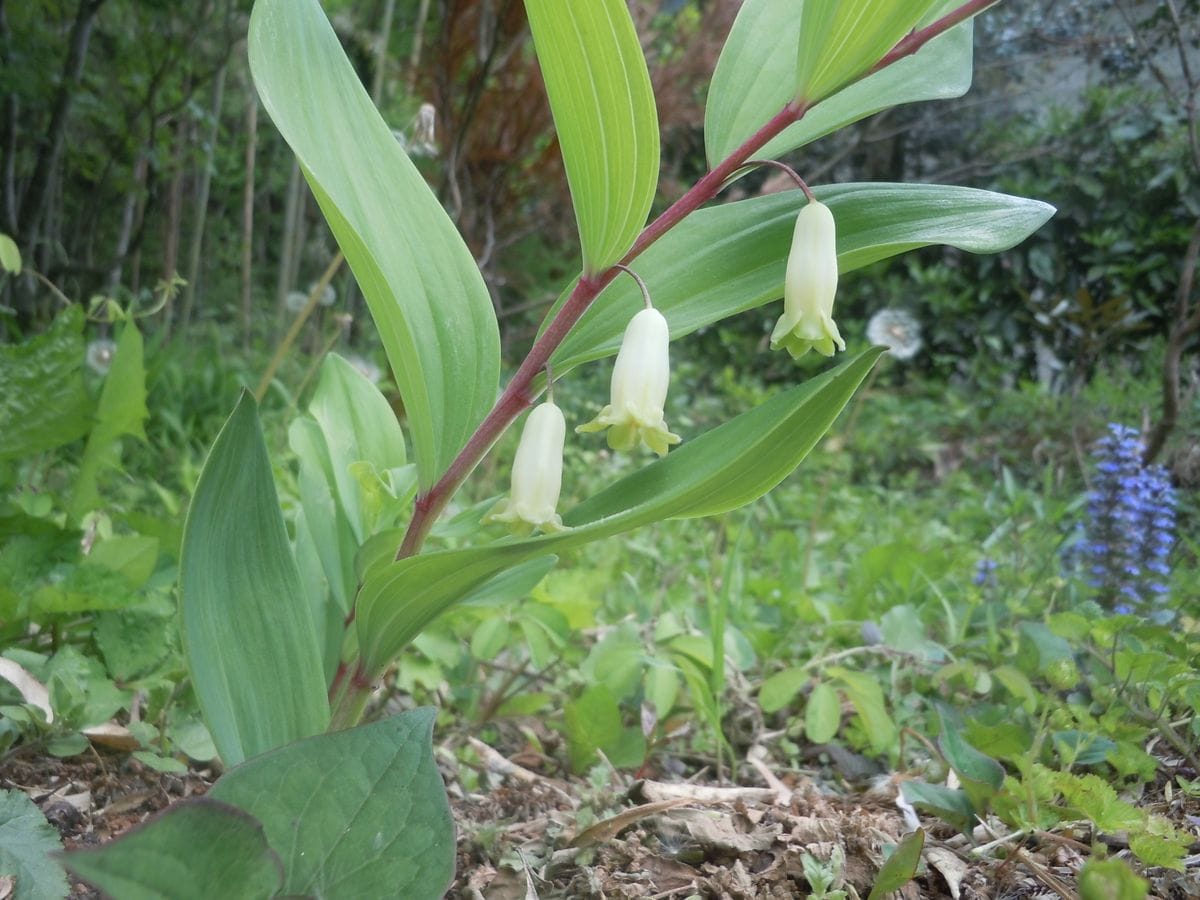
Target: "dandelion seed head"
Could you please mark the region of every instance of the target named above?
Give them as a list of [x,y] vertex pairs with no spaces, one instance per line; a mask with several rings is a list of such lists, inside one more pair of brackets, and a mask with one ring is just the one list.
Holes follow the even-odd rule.
[[911,359],[919,352],[923,345],[920,323],[909,313],[901,309],[885,308],[875,313],[868,322],[867,331],[868,340],[874,345],[888,346],[891,355],[897,360],[904,361]]
[[106,338],[99,338],[87,344],[86,353],[86,364],[96,373],[102,375],[107,374],[115,357],[117,346],[113,340]]

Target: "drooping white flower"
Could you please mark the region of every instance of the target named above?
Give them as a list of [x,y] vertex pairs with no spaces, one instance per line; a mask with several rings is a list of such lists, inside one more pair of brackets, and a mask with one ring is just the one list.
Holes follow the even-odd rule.
[[873,345],[886,346],[895,359],[905,361],[914,357],[920,350],[923,344],[919,322],[907,311],[900,309],[885,308],[875,313],[868,322],[866,334],[868,339]]
[[832,317],[832,312],[838,280],[835,221],[828,207],[814,199],[801,209],[797,217],[785,278],[784,297],[784,311],[771,334],[771,349],[785,348],[795,359],[813,349],[825,356],[832,356],[835,348],[845,350],[845,344]]
[[[319,305],[325,307],[333,306],[336,302],[337,298],[337,293],[332,284],[326,283],[320,292],[318,300]],[[309,285],[307,294],[305,296],[305,302],[319,286],[319,282],[313,282]]]
[[308,301],[308,295],[302,291],[289,291],[285,298],[285,306],[288,311],[294,314],[300,313],[305,307]]
[[506,522],[515,533],[530,534],[535,528],[547,533],[565,530],[560,517],[556,512],[561,486],[566,426],[563,412],[553,402],[549,401],[536,407],[527,418],[514,460],[509,497],[501,501],[489,515],[487,521]]
[[669,446],[680,443],[681,438],[669,431],[664,416],[664,407],[670,378],[669,355],[669,327],[663,315],[654,308],[646,308],[637,313],[626,328],[613,370],[610,401],[592,421],[576,428],[580,432],[596,432],[608,429],[607,442],[613,450],[630,451],[641,442],[661,457],[666,455]]

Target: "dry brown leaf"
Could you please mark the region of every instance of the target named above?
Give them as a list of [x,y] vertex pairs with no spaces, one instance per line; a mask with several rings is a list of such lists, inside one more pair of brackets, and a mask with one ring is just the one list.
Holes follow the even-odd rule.
[[667,817],[671,820],[682,823],[692,839],[706,849],[720,852],[740,854],[767,850],[775,844],[782,830],[780,825],[754,828],[750,831],[738,830],[731,817],[702,810],[680,809],[674,811]]
[[581,848],[609,841],[625,828],[646,817],[672,809],[689,801],[683,798],[667,800],[644,804],[622,812],[598,823],[586,829],[574,838],[567,846],[575,848]]
[[128,751],[136,750],[140,743],[126,727],[115,722],[110,721],[99,725],[92,726],[82,729],[82,733],[94,743],[113,749]]
[[960,900],[962,882],[968,871],[968,866],[959,856],[949,849],[933,846],[925,849],[923,854],[927,862],[942,875],[954,900]]

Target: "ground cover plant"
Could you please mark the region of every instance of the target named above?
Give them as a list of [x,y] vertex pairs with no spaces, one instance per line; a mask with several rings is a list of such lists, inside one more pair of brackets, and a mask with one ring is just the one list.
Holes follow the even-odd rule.
[[[1046,203],[978,189],[903,183],[810,184],[778,158],[888,105],[960,94],[970,83],[972,18],[992,3],[789,3],[755,0],[742,5],[713,74],[704,126],[707,172],[654,217],[660,129],[646,61],[625,3],[525,3],[574,205],[582,261],[501,390],[497,318],[476,261],[403,147],[378,114],[318,3],[258,0],[249,26],[249,58],[266,111],[291,147],[342,251],[295,307],[312,314],[345,256],[364,296],[398,390],[389,400],[363,363],[330,353],[296,365],[294,394],[272,381],[301,327],[285,335],[256,394],[245,390],[209,447],[193,443],[198,413],[220,421],[238,363],[214,372],[199,404],[156,404],[150,383],[186,390],[187,369],[143,341],[140,323],[170,304],[179,285],[166,279],[146,304],[101,296],[87,312],[117,335],[89,349],[103,380],[84,373],[85,309],[68,301],[45,334],[5,351],[4,514],[5,744],[69,758],[107,744],[168,777],[188,773],[184,759],[220,760],[203,792],[105,845],[46,859],[56,842],[19,792],[4,795],[17,839],[1,846],[15,891],[61,896],[66,868],[112,896],[199,896],[218,883],[223,896],[658,895],[873,896],[918,889],[973,896],[1035,884],[1067,896],[1185,896],[1196,870],[1198,679],[1193,547],[1185,538],[1195,499],[1145,460],[1136,402],[1096,402],[1101,418],[1072,417],[1057,434],[1075,445],[981,486],[977,467],[912,434],[915,408],[927,434],[949,439],[966,399],[938,386],[907,392],[902,366],[919,350],[918,323],[894,311],[855,332],[835,319],[839,277],[912,248],[940,243],[973,253],[1002,252],[1034,232],[1054,211]],[[736,316],[759,316],[764,340],[715,374],[687,340]],[[729,203],[705,205],[752,169],[778,173],[787,190]],[[521,785],[490,816],[521,820],[504,829],[476,821],[497,776]],[[436,725],[465,733],[455,754],[436,754],[430,737]],[[923,454],[937,485],[898,480],[920,469],[905,453]],[[5,239],[4,270],[21,275],[21,247]],[[687,771],[707,770],[720,786],[676,784]],[[170,446],[138,446],[151,422]],[[812,453],[807,479],[776,489]],[[992,413],[1025,418],[1020,395]],[[761,359],[785,379],[754,376]],[[835,438],[813,450],[846,409]],[[180,472],[154,472],[167,453]]]

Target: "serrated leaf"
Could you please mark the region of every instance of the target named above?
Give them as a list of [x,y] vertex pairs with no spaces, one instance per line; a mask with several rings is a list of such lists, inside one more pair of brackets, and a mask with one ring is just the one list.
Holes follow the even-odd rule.
[[116,350],[102,388],[96,412],[96,421],[89,435],[76,477],[67,512],[73,521],[80,521],[87,512],[99,508],[101,501],[96,482],[103,470],[116,467],[120,464],[119,439],[125,435],[145,439],[143,423],[148,416],[142,337],[134,322],[128,321],[117,342]]
[[799,15],[798,59],[794,86],[795,96],[810,103],[821,101],[864,75],[933,9],[945,0],[805,0]]
[[625,0],[593,0],[583,3],[554,0],[525,0],[531,31],[549,99],[578,222],[585,275],[597,274],[622,258],[646,222],[658,180],[660,156],[657,114],[647,67]]
[[257,0],[251,19],[248,46],[252,74],[266,109],[295,154],[366,298],[404,401],[422,488],[427,488],[443,473],[495,400],[499,368],[499,335],[491,299],[471,254],[438,201],[371,102],[317,0]]
[[1077,884],[1081,900],[1144,900],[1149,894],[1149,882],[1137,875],[1121,860],[1113,859],[1103,860],[1089,859],[1080,871]]
[[758,702],[763,711],[767,713],[774,713],[789,705],[795,698],[809,678],[808,673],[801,667],[792,667],[773,674],[764,681],[759,689]]
[[1,790],[0,795],[0,873],[14,877],[15,883],[11,900],[44,900],[68,896],[69,886],[64,871],[51,854],[61,850],[61,840],[57,831],[23,791]]
[[[710,166],[718,165],[795,96],[800,29],[799,0],[745,0],[721,54],[710,86],[705,114],[705,145]],[[809,110],[801,121],[788,128],[757,153],[760,158],[775,158],[878,111],[906,103],[959,97],[970,87],[972,76],[972,24],[968,22],[954,28],[927,44],[917,55],[902,60],[846,88]],[[942,8],[926,17],[927,22],[957,2],[942,2]]]
[[256,900],[277,895],[283,876],[278,855],[268,846],[262,826],[253,817],[225,803],[206,797],[174,805],[161,815],[99,848],[72,851],[62,856],[66,864],[76,875],[113,897],[123,900],[206,900],[213,896],[214,885],[220,885],[220,896],[229,900]]
[[287,874],[281,894],[314,897],[441,897],[453,876],[455,845],[454,826],[441,777],[433,758],[431,740],[435,711],[426,707],[353,729],[310,738],[256,758],[224,774],[208,796],[235,805],[261,821],[270,845],[280,853]]
[[252,395],[245,393],[216,440],[201,473],[186,521],[180,569],[183,633],[188,669],[213,739],[225,763],[230,765],[324,730],[330,720],[321,655],[311,609],[304,595],[279,507],[270,463]]
[[808,699],[805,711],[805,735],[812,744],[823,744],[829,742],[837,734],[841,720],[841,703],[837,691],[827,683],[821,682],[815,686]]
[[531,558],[577,546],[664,519],[717,515],[759,498],[791,473],[826,431],[877,360],[880,351],[872,349],[835,369],[779,394],[754,409],[706,433],[585,500],[563,516],[566,532],[521,540],[508,538],[486,546],[424,554],[374,569],[368,575],[356,601],[356,625],[366,667],[371,673],[380,670],[435,617],[492,576]]
[[20,345],[0,346],[0,460],[32,455],[69,443],[86,434],[91,427],[92,405],[85,388],[82,373],[85,351],[83,339],[84,314],[81,307],[73,305],[62,311],[46,332]]
[[899,843],[880,869],[867,900],[881,900],[887,893],[899,890],[915,877],[920,861],[925,839],[924,829],[918,828]]
[[[639,257],[637,267],[676,339],[708,325],[782,297],[785,270],[797,214],[803,202],[801,191],[790,191],[704,209],[692,214]],[[837,221],[839,269],[843,275],[871,263],[925,245],[944,244],[975,253],[996,253],[1017,244],[1043,224],[1055,210],[1046,203],[973,189],[938,185],[845,184],[814,188],[816,195],[831,208]],[[551,358],[555,373],[562,374],[580,364],[615,354],[630,316],[643,302],[633,279],[620,278],[615,281],[594,301]],[[567,300],[569,289],[559,299],[545,321]]]

